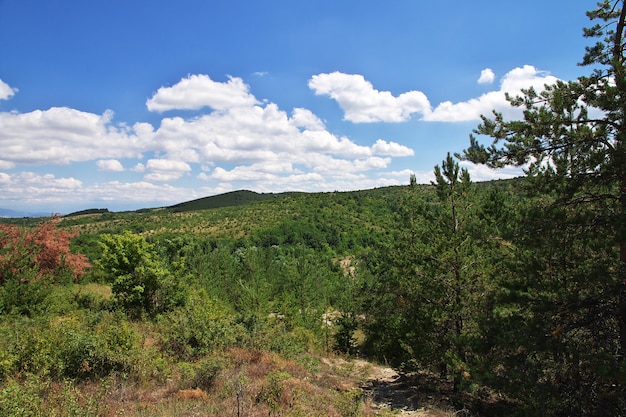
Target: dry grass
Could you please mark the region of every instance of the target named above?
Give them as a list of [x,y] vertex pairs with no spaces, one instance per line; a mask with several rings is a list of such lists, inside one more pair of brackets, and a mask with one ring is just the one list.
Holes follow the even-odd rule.
[[89,284],[82,285],[78,287],[78,293],[82,295],[88,294],[102,299],[107,300],[111,299],[112,295],[111,286],[97,283],[87,283]]
[[176,394],[177,398],[184,401],[189,400],[208,400],[208,394],[203,390],[199,388],[193,389],[187,389],[179,390]]
[[[445,402],[425,401],[417,405],[412,400],[411,386],[397,385],[398,376],[392,369],[361,360],[349,360],[339,357],[317,357],[307,354],[309,359],[318,361],[315,367],[306,366],[271,352],[239,348],[233,348],[209,358],[203,358],[197,363],[170,363],[165,376],[155,376],[153,372],[141,372],[128,375],[113,375],[97,381],[45,383],[32,394],[42,396],[41,415],[71,415],[112,417],[117,416],[133,417],[162,416],[168,417],[215,416],[259,417],[275,416],[292,417],[314,416],[347,417],[401,416],[444,417],[460,415]],[[203,386],[194,386],[192,369],[200,369],[207,360],[222,364],[211,383]],[[389,394],[395,388],[399,390],[400,396]],[[149,367],[148,361],[136,367]]]

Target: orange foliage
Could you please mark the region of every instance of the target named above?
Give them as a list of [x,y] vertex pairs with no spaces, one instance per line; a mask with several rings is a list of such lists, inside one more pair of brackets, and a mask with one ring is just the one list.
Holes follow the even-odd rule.
[[[46,277],[54,277],[54,273],[66,267],[72,275],[76,279],[91,267],[86,256],[82,254],[75,254],[70,252],[70,239],[78,234],[76,233],[55,228],[61,219],[55,216],[33,228],[24,228],[13,225],[0,225],[0,285],[4,283],[7,278],[7,272],[14,276],[19,277],[20,281],[24,283]],[[27,270],[35,271],[34,275],[23,273]]]

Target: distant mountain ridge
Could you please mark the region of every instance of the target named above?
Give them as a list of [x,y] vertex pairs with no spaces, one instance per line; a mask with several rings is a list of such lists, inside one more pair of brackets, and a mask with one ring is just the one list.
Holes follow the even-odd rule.
[[74,212],[64,215],[64,217],[69,217],[82,215],[97,214],[109,213],[109,210],[106,208],[94,208],[90,209],[87,209],[79,211]]
[[253,202],[286,197],[303,193],[299,192],[267,193],[259,193],[248,190],[238,190],[217,195],[205,197],[177,204],[172,206],[166,207],[167,210],[178,212],[201,210],[235,206],[245,205]]
[[[318,194],[316,193],[302,192],[296,191],[276,193],[259,193],[248,190],[237,190],[216,195],[204,197],[164,207],[146,208],[127,211],[134,213],[141,213],[150,212],[156,210],[164,210],[172,212],[180,212],[195,211],[227,207],[240,206],[256,202],[281,198],[299,196],[306,194]],[[53,213],[32,213],[0,208],[0,218],[43,217],[48,217]],[[101,214],[112,213],[106,208],[90,208],[63,215],[63,217],[67,217],[96,214]],[[518,178],[494,180],[482,182],[477,182],[478,186],[489,184],[508,184],[519,181],[522,178]],[[376,188],[371,190],[358,190],[344,192],[348,194],[353,193],[360,193],[372,191],[376,191]],[[380,187],[378,190],[387,188],[391,189],[399,186]],[[426,184],[421,184],[420,187],[428,188],[432,185]]]
[[[170,206],[155,208],[146,208],[129,211],[137,213],[149,212],[155,210],[165,210],[175,212],[184,212],[244,205],[255,202],[287,196],[302,193],[291,192],[277,193],[279,194],[269,193],[258,193],[244,189],[225,193],[183,202]],[[62,217],[70,217],[86,215],[110,213],[109,209],[103,208],[91,208],[69,213]]]
[[[221,194],[201,198],[176,204],[171,206],[165,207],[165,209],[176,212],[192,211],[244,205],[253,202],[294,196],[306,194],[316,194],[314,193],[291,191],[293,192],[270,193],[259,193],[248,190],[238,190],[236,191],[228,192]],[[493,180],[481,182],[476,182],[479,186],[491,184],[509,184],[514,182],[518,182],[521,178],[517,178]],[[371,191],[375,191],[376,189],[370,190],[361,190],[349,191],[345,193],[357,193]],[[420,187],[430,187],[430,184],[421,184]],[[378,189],[393,188],[398,186],[390,186],[388,187],[381,187]]]
[[20,211],[2,208],[0,208],[0,218],[13,218],[36,217],[46,217],[51,215],[51,213],[34,212],[30,212]]

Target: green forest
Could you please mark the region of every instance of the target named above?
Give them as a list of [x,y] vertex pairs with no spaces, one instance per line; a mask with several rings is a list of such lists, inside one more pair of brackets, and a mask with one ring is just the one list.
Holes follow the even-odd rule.
[[[626,9],[623,1],[604,1],[588,13],[592,26],[583,30],[590,43],[580,63],[590,74],[507,99],[524,113],[518,121],[496,113],[485,115],[470,137],[467,149],[445,155],[435,168],[433,184],[419,184],[412,175],[406,185],[348,192],[263,194],[241,191],[160,208],[123,212],[96,209],[39,219],[1,219],[0,230],[0,416],[400,416],[402,408],[376,406],[366,372],[378,364],[393,368],[422,401],[407,410],[422,416],[626,416],[626,72],[624,48]],[[525,176],[516,179],[474,183],[462,160],[497,168],[512,165],[524,167]]]

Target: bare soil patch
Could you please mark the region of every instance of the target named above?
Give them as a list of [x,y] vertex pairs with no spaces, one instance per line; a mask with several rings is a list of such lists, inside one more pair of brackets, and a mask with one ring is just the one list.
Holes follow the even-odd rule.
[[429,381],[427,375],[402,375],[390,367],[359,359],[349,361],[338,358],[322,360],[328,365],[332,366],[338,373],[349,372],[351,376],[351,384],[362,391],[367,398],[374,415],[383,414],[386,410],[397,415],[420,417],[445,417],[470,415],[467,410],[455,408],[452,404],[451,398],[442,390],[441,381],[435,381],[434,377]]

